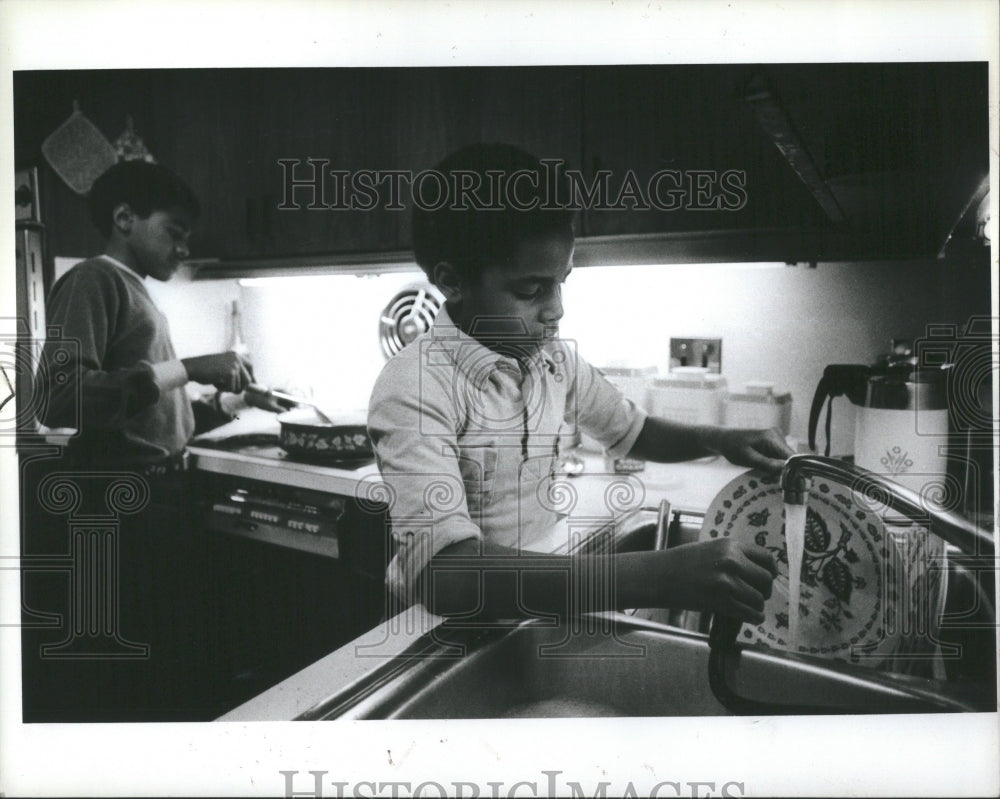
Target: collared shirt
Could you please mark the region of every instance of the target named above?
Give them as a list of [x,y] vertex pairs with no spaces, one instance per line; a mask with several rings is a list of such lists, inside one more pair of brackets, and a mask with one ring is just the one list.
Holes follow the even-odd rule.
[[632,448],[647,415],[628,400],[595,369],[577,355],[570,342],[555,339],[521,360],[498,354],[459,330],[443,308],[431,329],[387,362],[371,394],[368,422],[379,468],[389,496],[392,533],[399,548],[387,572],[387,582],[396,595],[411,603],[417,577],[437,552],[458,541],[474,538],[524,551],[549,534],[561,518],[558,492],[551,491],[561,438],[580,428],[604,445],[612,456],[622,456]]

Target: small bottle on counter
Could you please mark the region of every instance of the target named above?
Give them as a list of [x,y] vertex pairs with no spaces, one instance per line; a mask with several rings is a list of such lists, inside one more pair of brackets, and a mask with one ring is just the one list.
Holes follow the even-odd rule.
[[228,350],[234,352],[242,357],[249,356],[249,348],[243,337],[241,315],[238,300],[233,300],[231,305],[230,322],[230,333]]

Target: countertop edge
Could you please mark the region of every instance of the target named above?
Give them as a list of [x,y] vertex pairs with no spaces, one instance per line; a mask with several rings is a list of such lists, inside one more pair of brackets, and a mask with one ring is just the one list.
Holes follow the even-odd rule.
[[373,461],[353,470],[289,461],[281,462],[248,454],[195,446],[188,446],[188,451],[194,458],[194,468],[201,471],[246,478],[266,482],[275,482],[299,488],[353,496],[363,481],[380,479],[377,467]]
[[382,663],[398,656],[421,637],[442,623],[445,619],[432,613],[421,605],[415,605],[384,622],[215,720],[224,722],[271,721],[287,721],[296,717],[369,674]]

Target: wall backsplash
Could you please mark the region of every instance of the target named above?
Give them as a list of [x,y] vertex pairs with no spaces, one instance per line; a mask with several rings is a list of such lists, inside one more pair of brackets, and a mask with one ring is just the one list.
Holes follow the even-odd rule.
[[[183,265],[171,280],[165,283],[147,277],[145,284],[153,300],[168,318],[174,345],[180,358],[220,351],[229,345],[229,317],[232,301],[239,298],[239,286],[236,280],[193,280],[192,269]],[[54,278],[58,279],[83,258],[55,257],[54,262]]]
[[[972,313],[989,313],[988,291],[963,285],[970,276],[942,268],[942,262],[821,264],[818,268],[750,265],[708,265],[580,269],[573,272],[564,289],[566,312],[561,329],[564,336],[578,340],[580,353],[596,364],[668,367],[669,337],[722,337],[722,372],[731,391],[741,391],[746,381],[772,381],[777,391],[790,392],[793,397],[791,435],[806,440],[809,406],[825,365],[832,363],[870,363],[889,348],[890,339],[923,337],[928,323],[965,322]],[[847,454],[853,452],[854,410],[845,397],[834,401],[832,453]]]
[[371,388],[385,362],[378,340],[378,328],[381,312],[392,297],[402,288],[423,280],[423,273],[417,270],[412,273],[393,273],[374,276],[339,275],[242,281],[240,292],[245,338],[254,356],[258,377],[272,386],[312,396],[328,408],[367,408]]
[[[924,336],[928,323],[964,323],[971,314],[989,314],[989,296],[982,275],[934,261],[821,265],[817,268],[749,265],[594,267],[576,269],[565,285],[562,334],[577,342],[581,355],[598,366],[667,366],[670,336],[722,337],[722,371],[731,390],[740,390],[747,381],[764,380],[793,395],[792,436],[805,440],[809,402],[825,365],[832,363],[868,363],[887,348],[891,338]],[[308,392],[332,407],[364,407],[372,384],[384,362],[376,337],[380,311],[398,290],[424,277],[418,270],[375,276],[337,275],[266,280],[194,280],[185,272],[166,285],[149,281],[151,293],[170,318],[176,346],[182,356],[214,351],[228,344],[230,303],[237,298],[242,309],[244,336],[251,349],[258,379],[271,385]],[[851,453],[854,423],[852,408],[845,398],[834,401],[833,453]]]

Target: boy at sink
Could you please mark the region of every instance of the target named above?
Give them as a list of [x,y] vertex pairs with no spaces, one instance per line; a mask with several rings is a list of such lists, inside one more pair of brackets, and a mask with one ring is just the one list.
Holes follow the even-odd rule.
[[[559,435],[578,427],[603,444],[611,455],[671,463],[719,453],[735,464],[777,471],[791,452],[777,431],[691,426],[646,415],[556,336],[563,311],[560,287],[572,270],[574,243],[572,216],[537,158],[510,145],[475,144],[451,154],[435,168],[441,185],[454,192],[438,207],[413,209],[415,260],[446,299],[432,329],[388,361],[373,389],[369,411],[369,429],[381,475],[391,497],[389,512],[397,550],[387,570],[388,589],[404,607],[419,601],[438,615],[471,615],[499,618],[645,607],[705,610],[760,624],[777,568],[766,549],[724,538],[661,551],[608,555],[602,565],[536,551],[560,519],[548,490],[558,456]],[[592,581],[607,580],[608,567],[614,572],[614,590]],[[473,199],[462,187],[480,192]]]

